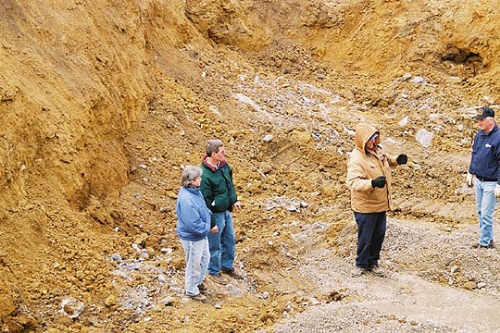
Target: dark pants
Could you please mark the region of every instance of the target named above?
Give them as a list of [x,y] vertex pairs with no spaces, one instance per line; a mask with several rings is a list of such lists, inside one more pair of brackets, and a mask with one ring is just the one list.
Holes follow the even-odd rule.
[[378,261],[380,258],[380,253],[384,239],[386,230],[386,211],[378,213],[360,213],[354,212],[355,219],[358,227],[358,241],[356,262],[356,266],[362,268],[370,268],[370,266],[378,265]]

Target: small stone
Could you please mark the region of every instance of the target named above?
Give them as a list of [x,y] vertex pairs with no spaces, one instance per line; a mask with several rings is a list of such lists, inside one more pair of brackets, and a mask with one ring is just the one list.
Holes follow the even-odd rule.
[[464,284],[464,289],[469,290],[473,290],[477,288],[477,284],[473,281],[469,281]]
[[407,116],[405,117],[398,122],[398,125],[402,127],[407,125],[408,123],[408,118]]
[[268,134],[264,136],[263,141],[267,143],[268,142],[270,142],[273,138],[273,136],[269,134]]
[[74,319],[78,317],[83,311],[85,307],[85,305],[81,302],[72,297],[69,297],[64,299],[61,303],[62,312],[69,316],[70,318]]
[[104,304],[109,308],[115,306],[117,304],[116,297],[115,295],[110,295],[104,300]]
[[424,85],[424,86],[428,84],[427,83],[426,81],[423,77],[417,76],[415,76],[412,81],[412,82],[417,84]]
[[173,252],[172,248],[161,248],[161,250],[160,251],[165,254],[171,254]]
[[277,205],[273,203],[274,204],[271,204],[267,206],[266,205],[266,209],[267,211],[275,209],[277,206]]
[[119,253],[115,253],[111,256],[111,260],[115,261],[116,262],[121,262],[122,260],[122,258],[120,254]]
[[412,79],[412,74],[410,73],[405,73],[402,77],[403,80],[406,81],[410,79],[411,77]]
[[175,299],[175,298],[171,296],[168,296],[166,297],[159,302],[163,304],[166,306],[170,306],[174,305]]

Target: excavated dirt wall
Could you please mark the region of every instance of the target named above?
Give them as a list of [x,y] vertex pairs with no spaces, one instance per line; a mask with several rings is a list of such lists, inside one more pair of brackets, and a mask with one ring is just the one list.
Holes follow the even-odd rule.
[[[43,331],[188,331],[200,329],[208,322],[217,332],[267,330],[288,314],[292,316],[319,302],[330,302],[331,290],[318,294],[314,278],[301,276],[302,267],[319,260],[323,247],[344,263],[352,260],[355,230],[344,180],[347,152],[353,148],[353,126],[360,121],[372,122],[382,131],[388,153],[408,152],[410,165],[394,172],[397,210],[389,216],[417,222],[424,220],[449,233],[475,224],[472,194],[462,186],[475,127],[470,118],[477,106],[490,105],[496,109],[500,95],[499,82],[500,26],[498,1],[274,1],[182,1],[178,0],[25,2],[10,0],[0,2],[0,210],[0,324],[4,332]],[[214,286],[209,306],[193,305],[182,298],[183,254],[175,234],[175,202],[182,165],[199,164],[206,140],[215,137],[224,140],[244,210],[237,216],[238,262],[248,278],[229,291]],[[445,256],[441,265],[422,246],[422,263],[415,265],[388,244],[387,255],[393,256],[392,269],[446,284],[451,257]],[[467,275],[467,271],[481,271],[464,259],[461,278],[453,280],[450,288],[462,289],[484,276],[498,283],[498,254],[488,271]],[[71,297],[86,305],[81,315],[60,305]],[[422,144],[419,134],[433,133],[431,144]],[[498,297],[498,284],[484,292],[489,297]],[[360,297],[341,291],[349,302]],[[158,285],[158,275],[168,278]],[[149,291],[138,297],[142,286]]]

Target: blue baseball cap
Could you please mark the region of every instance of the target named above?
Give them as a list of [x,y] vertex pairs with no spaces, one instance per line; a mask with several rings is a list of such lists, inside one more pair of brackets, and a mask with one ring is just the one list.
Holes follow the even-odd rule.
[[494,110],[488,107],[484,106],[480,108],[479,107],[478,114],[473,118],[480,120],[484,119],[487,117],[494,117],[495,115],[495,114]]

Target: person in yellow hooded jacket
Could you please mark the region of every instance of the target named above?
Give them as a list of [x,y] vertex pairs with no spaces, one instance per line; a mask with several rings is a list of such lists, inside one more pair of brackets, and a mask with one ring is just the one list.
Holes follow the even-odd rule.
[[357,255],[355,265],[355,269],[351,272],[352,276],[358,276],[370,272],[378,276],[384,276],[385,272],[379,265],[380,254],[386,230],[387,211],[391,209],[391,168],[408,162],[407,154],[401,154],[394,158],[383,153],[380,144],[380,132],[372,125],[360,123],[355,127],[356,135],[355,147],[350,155],[347,167],[347,176],[346,181],[351,193],[351,205],[358,228],[358,234]]

